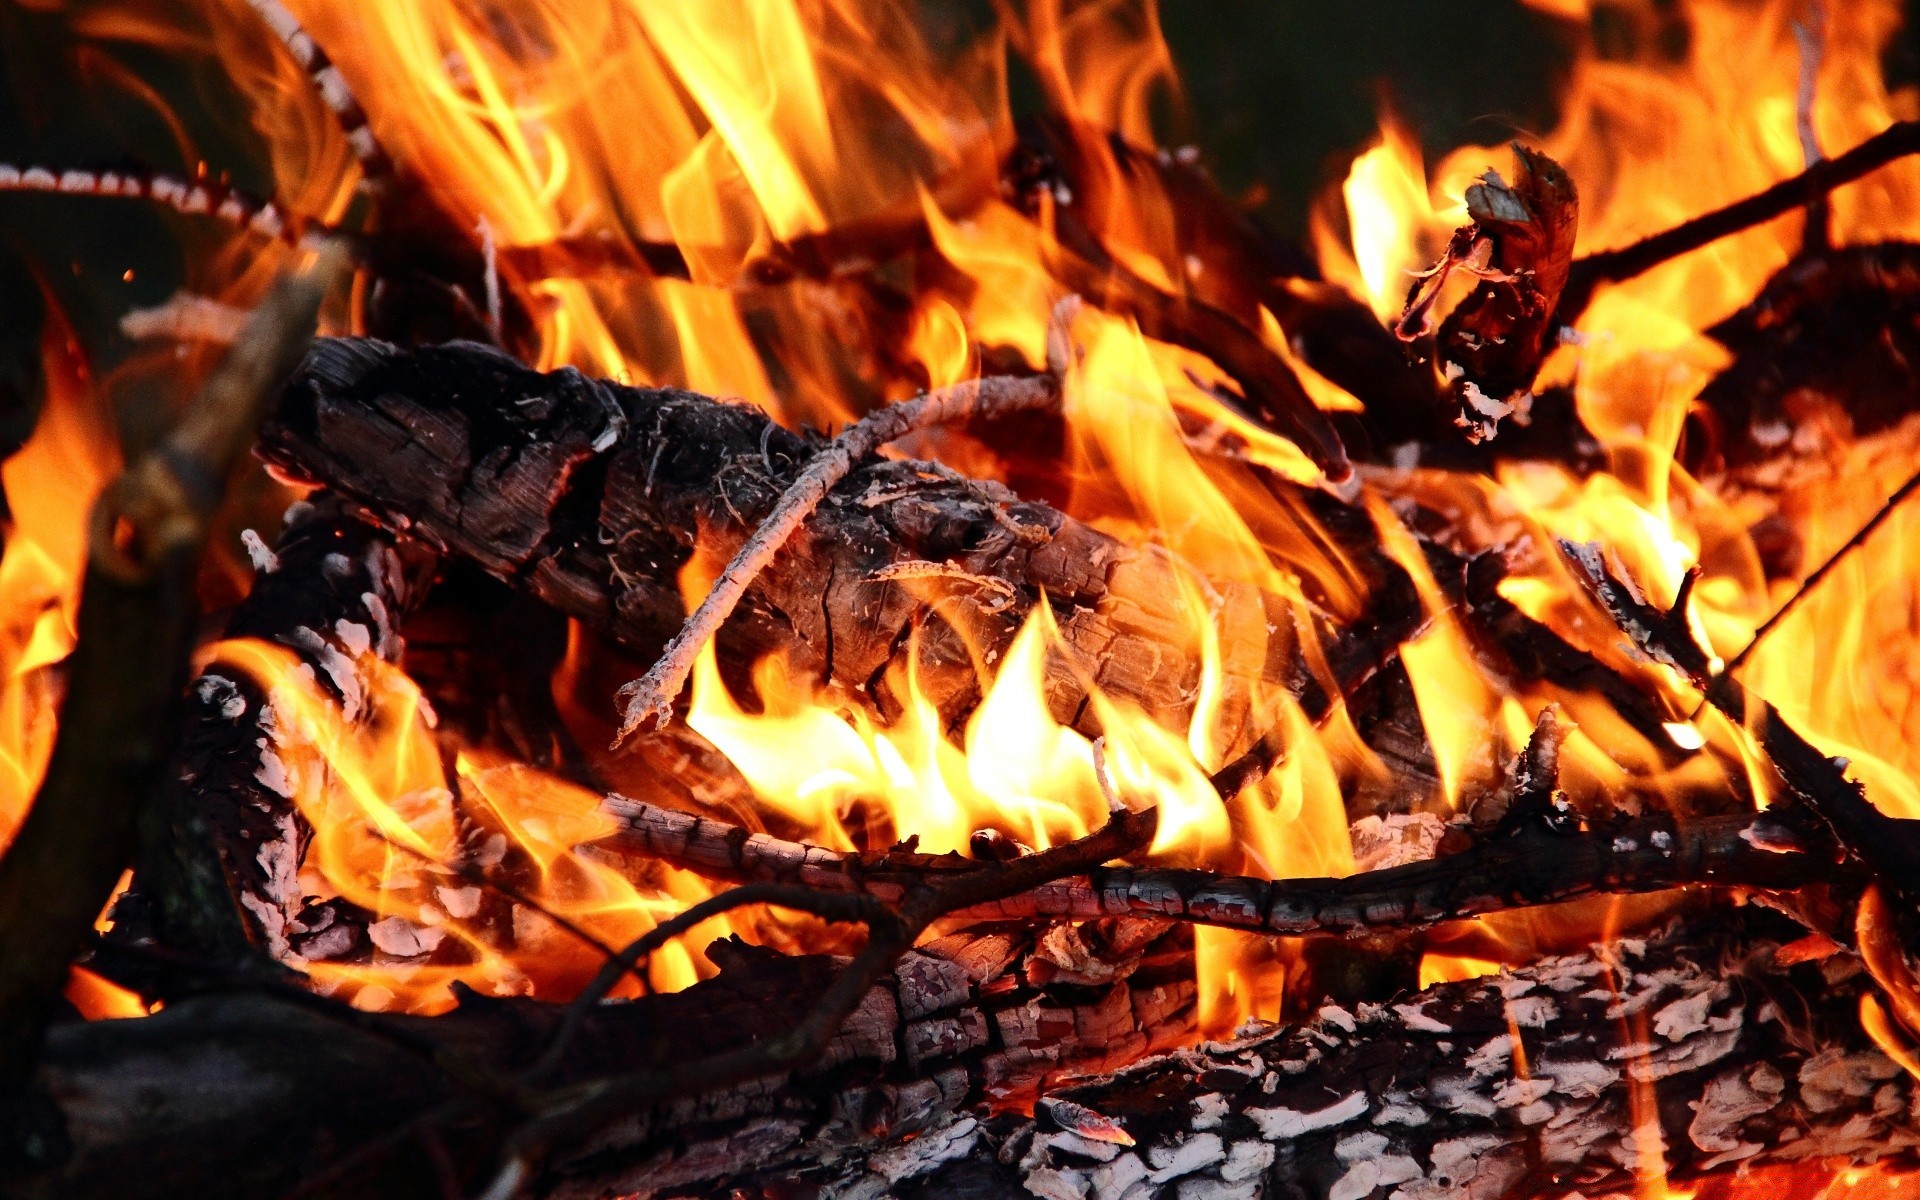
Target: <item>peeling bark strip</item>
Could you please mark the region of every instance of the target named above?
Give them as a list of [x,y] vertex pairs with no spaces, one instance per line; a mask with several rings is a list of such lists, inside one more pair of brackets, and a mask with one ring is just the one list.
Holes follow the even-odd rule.
[[[1846,871],[1812,854],[1761,850],[1763,819],[1749,815],[1698,819],[1681,825],[1662,815],[1599,831],[1559,833],[1533,826],[1487,838],[1461,853],[1336,879],[1265,880],[1174,868],[1111,868],[1060,880],[959,916],[1010,920],[1151,917],[1289,936],[1423,925],[1517,907],[1550,904],[1596,894],[1637,893],[1694,884],[1788,889],[1846,878]],[[788,882],[831,891],[862,891],[892,903],[911,885],[978,869],[981,863],[954,855],[889,854],[866,857],[780,839],[612,794],[602,806],[622,827],[598,847],[658,859],[707,876],[732,880]]]
[[[335,487],[388,526],[460,555],[651,656],[681,627],[685,615],[675,576],[696,548],[722,562],[737,552],[821,445],[776,427],[755,410],[669,389],[640,389],[593,381],[568,368],[544,376],[484,347],[464,343],[406,352],[372,340],[334,339],[318,343],[262,436],[262,454],[279,468]],[[1060,720],[1089,726],[1081,675],[1161,716],[1187,712],[1198,683],[1198,657],[1186,651],[1177,564],[1163,555],[1138,552],[1046,506],[1022,501],[1001,487],[920,463],[869,460],[854,470],[752,586],[717,640],[723,659],[742,663],[776,650],[790,651],[794,668],[890,710],[887,673],[905,665],[913,641],[927,696],[949,715],[968,709],[979,691],[969,642],[987,662],[997,661],[1044,592],[1077,663],[1049,663],[1048,696]],[[1267,612],[1251,588],[1223,586],[1220,614],[1230,713],[1243,711],[1248,688],[1267,671]],[[907,562],[941,563],[954,573],[893,575]],[[977,584],[1001,580],[1015,593]]]
[[[1437,987],[1399,1004],[1324,1009],[1309,1025],[1181,1051],[1059,1093],[1038,1106],[1035,1119],[956,1117],[900,1147],[813,1173],[840,1200],[966,1195],[998,1200],[1523,1200],[1632,1192],[1635,1168],[1658,1146],[1675,1180],[1751,1162],[1910,1157],[1920,1144],[1920,1098],[1910,1078],[1866,1039],[1854,1014],[1867,977],[1851,954],[1787,968],[1751,910],[1734,910],[1650,941],[1626,940],[1491,978]],[[785,1194],[796,1178],[735,1181],[735,1195]],[[1636,1109],[1635,1087],[1652,1102]]]
[[1517,142],[1513,145],[1515,180],[1510,186],[1492,169],[1467,189],[1466,202],[1473,223],[1456,231],[1442,262],[1413,285],[1397,330],[1404,339],[1425,334],[1431,314],[1452,271],[1461,269],[1480,281],[1442,322],[1434,350],[1442,374],[1453,390],[1459,409],[1453,421],[1475,443],[1495,437],[1499,420],[1511,415],[1520,424],[1528,423],[1532,383],[1548,349],[1554,315],[1572,266],[1578,211],[1576,187],[1559,163]]

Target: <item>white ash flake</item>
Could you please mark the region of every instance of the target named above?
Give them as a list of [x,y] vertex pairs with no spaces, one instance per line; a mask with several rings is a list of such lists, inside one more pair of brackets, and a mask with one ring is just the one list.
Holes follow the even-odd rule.
[[1828,1048],[1801,1064],[1798,1074],[1802,1103],[1813,1113],[1828,1112],[1840,1107],[1847,1098],[1859,1098],[1871,1094],[1880,1082],[1898,1076],[1900,1068],[1879,1052],[1849,1055],[1836,1048]]
[[342,714],[349,721],[358,721],[365,713],[366,694],[354,660],[310,627],[300,626],[295,628],[285,640],[291,645],[309,654],[326,673],[341,697]]
[[1440,1034],[1447,1034],[1453,1032],[1452,1027],[1430,1017],[1425,1013],[1423,1005],[1411,1004],[1394,1005],[1394,1012],[1398,1014],[1407,1029],[1411,1031]]
[[1688,1128],[1688,1136],[1699,1149],[1715,1154],[1715,1164],[1722,1164],[1750,1157],[1765,1148],[1759,1143],[1747,1142],[1738,1136],[1740,1126],[1747,1118],[1770,1112],[1777,1101],[1777,1094],[1763,1094],[1755,1090],[1741,1073],[1737,1070],[1727,1072],[1710,1081],[1699,1100],[1692,1103],[1695,1115]]
[[1062,1128],[1092,1140],[1124,1146],[1134,1146],[1134,1140],[1118,1122],[1086,1106],[1057,1097],[1044,1097],[1036,1105],[1037,1109]]
[[1542,996],[1526,996],[1509,1002],[1506,1007],[1508,1017],[1519,1027],[1543,1029],[1559,1015],[1558,1005],[1550,998]]
[[1039,1200],[1086,1200],[1089,1190],[1089,1177],[1081,1171],[1048,1167],[1038,1167],[1026,1172],[1023,1178],[1024,1188]]
[[1076,1155],[1100,1163],[1110,1162],[1122,1152],[1122,1147],[1111,1142],[1093,1140],[1070,1131],[1060,1131],[1043,1139],[1045,1148],[1063,1153]]
[[1653,1018],[1653,1029],[1656,1034],[1676,1043],[1707,1029],[1707,1019],[1713,1005],[1725,989],[1721,987],[1698,992],[1671,1003],[1659,1010]]
[[1491,1039],[1469,1055],[1464,1062],[1465,1067],[1476,1076],[1485,1077],[1506,1073],[1511,1059],[1513,1040],[1509,1034],[1500,1034]]
[[278,557],[256,530],[248,528],[241,531],[240,540],[255,571],[261,574],[270,574],[278,570],[280,565]]
[[346,653],[357,658],[368,653],[372,645],[372,635],[365,625],[342,618],[336,621],[334,629],[335,634]]
[[1263,1141],[1248,1141],[1235,1142],[1229,1149],[1226,1162],[1219,1168],[1218,1175],[1223,1182],[1234,1183],[1250,1179],[1258,1179],[1274,1161],[1275,1151],[1273,1146]]
[[369,937],[377,948],[387,954],[400,958],[413,958],[429,953],[437,947],[445,937],[445,929],[418,925],[402,917],[392,916],[373,923],[366,928]]
[[1553,1080],[1536,1078],[1523,1079],[1515,1078],[1495,1088],[1492,1099],[1499,1108],[1515,1108],[1531,1104],[1551,1094],[1555,1086]]
[[1570,1097],[1582,1099],[1597,1097],[1619,1082],[1622,1074],[1617,1070],[1594,1060],[1544,1060],[1534,1064],[1535,1075],[1553,1080],[1555,1091]]
[[1382,1188],[1424,1179],[1425,1173],[1414,1159],[1405,1155],[1386,1154],[1390,1144],[1384,1135],[1372,1132],[1349,1135],[1335,1144],[1335,1156],[1350,1169],[1329,1189],[1326,1200],[1363,1200]]
[[1446,827],[1437,815],[1429,813],[1365,817],[1351,824],[1349,829],[1357,870],[1363,872],[1387,869],[1433,858]]
[[1385,1098],[1383,1107],[1371,1119],[1375,1126],[1394,1125],[1409,1127],[1420,1127],[1429,1123],[1432,1117],[1427,1110],[1402,1093],[1391,1093]]
[[1319,1020],[1349,1033],[1355,1032],[1358,1026],[1353,1015],[1339,1005],[1329,1005],[1322,1008],[1316,1015]]
[[1195,1098],[1191,1103],[1194,1115],[1191,1122],[1191,1127],[1200,1132],[1218,1127],[1230,1107],[1224,1094],[1210,1093]]
[[1197,1134],[1173,1145],[1152,1147],[1148,1153],[1148,1163],[1153,1169],[1148,1176],[1150,1182],[1161,1184],[1219,1164],[1224,1159],[1225,1149],[1223,1141],[1219,1135],[1210,1132]]
[[439,885],[436,889],[436,894],[450,917],[463,920],[471,918],[477,914],[482,896],[482,890],[477,886],[457,888]]
[[1248,1109],[1245,1114],[1257,1124],[1264,1140],[1281,1141],[1295,1139],[1320,1130],[1340,1126],[1365,1115],[1370,1107],[1365,1091],[1356,1091],[1329,1105],[1316,1110],[1302,1111],[1284,1107]]
[[256,745],[260,750],[260,759],[254,775],[255,780],[268,790],[286,799],[292,799],[295,794],[295,782],[291,771],[265,738],[256,739]]
[[1143,1185],[1148,1175],[1148,1166],[1136,1153],[1128,1152],[1120,1155],[1112,1161],[1094,1170],[1090,1176],[1093,1194],[1101,1200],[1112,1200],[1126,1195],[1137,1185]]
[[194,685],[197,698],[203,703],[214,707],[223,720],[236,720],[245,713],[247,701],[235,682],[217,674],[205,674]]
[[902,1144],[873,1155],[868,1161],[869,1170],[891,1183],[917,1177],[946,1162],[963,1157],[973,1149],[980,1136],[979,1121],[967,1116]]

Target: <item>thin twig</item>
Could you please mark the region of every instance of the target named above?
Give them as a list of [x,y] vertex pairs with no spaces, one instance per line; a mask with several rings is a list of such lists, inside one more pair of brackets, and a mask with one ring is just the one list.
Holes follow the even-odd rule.
[[1581,580],[1641,652],[1680,671],[1732,722],[1751,731],[1761,750],[1809,812],[1825,825],[1839,845],[1867,868],[1875,880],[1903,901],[1906,915],[1920,915],[1920,822],[1889,817],[1869,802],[1860,786],[1846,777],[1846,760],[1829,758],[1793,729],[1770,703],[1746,690],[1729,672],[1713,673],[1711,656],[1693,640],[1682,613],[1664,612],[1647,603],[1630,583],[1615,575],[1596,546],[1561,542],[1561,548]]
[[568,1005],[548,1047],[523,1078],[533,1083],[549,1075],[559,1064],[590,1011],[609,995],[623,974],[640,971],[653,952],[703,922],[744,906],[767,905],[806,913],[834,923],[861,923],[880,919],[885,909],[876,898],[858,893],[828,892],[798,885],[774,883],[750,883],[709,898],[664,921],[608,959],[595,976]]
[[[653,667],[640,679],[623,686],[618,694],[624,707],[616,747],[650,719],[664,726],[702,648],[732,613],[752,583],[837,485],[855,466],[882,446],[921,429],[962,422],[977,416],[998,416],[1050,408],[1059,402],[1063,364],[1056,366],[1051,348],[1048,374],[1031,377],[995,376],[967,382],[875,410],[839,435],[809,463],[715,581],[712,589],[669,644]],[[1071,317],[1071,309],[1056,310],[1055,329]]]
[[1794,592],[1755,632],[1751,639],[1722,669],[1723,674],[1732,674],[1748,661],[1764,639],[1785,620],[1808,595],[1815,590],[1847,555],[1862,545],[1920,486],[1920,472],[1916,472],[1888,497],[1872,517],[1814,571],[1803,580]]
[[1572,325],[1589,304],[1598,285],[1626,281],[1667,262],[1724,238],[1782,216],[1905,156],[1920,153],[1920,121],[1900,121],[1840,156],[1821,162],[1761,192],[1624,247],[1592,254],[1576,261],[1556,313],[1560,325]]

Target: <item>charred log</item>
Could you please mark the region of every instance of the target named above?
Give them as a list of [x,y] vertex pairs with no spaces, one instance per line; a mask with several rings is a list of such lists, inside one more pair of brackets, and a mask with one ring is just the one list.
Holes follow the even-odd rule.
[[[389,527],[466,558],[651,657],[682,624],[685,612],[675,578],[695,553],[722,563],[738,549],[813,455],[817,443],[777,428],[755,411],[676,391],[627,388],[588,380],[571,370],[544,376],[479,346],[459,345],[402,353],[380,343],[336,340],[319,344],[263,436],[263,452],[278,468],[329,483]],[[743,664],[780,650],[793,668],[888,712],[894,705],[889,676],[915,654],[927,694],[946,713],[964,712],[978,694],[973,652],[997,659],[1044,592],[1076,661],[1050,663],[1049,693],[1056,713],[1066,723],[1086,722],[1084,678],[1155,713],[1181,713],[1190,703],[1198,666],[1179,650],[1177,563],[1131,549],[1041,504],[1022,502],[1002,488],[915,463],[875,461],[857,467],[753,586],[717,641],[723,661]],[[1264,601],[1247,588],[1223,587],[1227,671],[1241,689],[1287,668],[1269,665]]]
[[1789,935],[1777,921],[1730,911],[1648,941],[1621,941],[1495,977],[1439,987],[1391,1005],[1323,1009],[1308,1025],[1198,1047],[1054,1094],[1035,1108],[1035,1118],[957,1116],[904,1146],[797,1177],[776,1173],[729,1184],[735,1195],[776,1195],[804,1179],[828,1182],[838,1194],[872,1199],[960,1194],[994,1198],[1335,1197],[1339,1200],[1518,1200],[1543,1194],[1599,1197],[1629,1191],[1657,1154],[1676,1181],[1741,1165],[1829,1158],[1874,1161],[1911,1157],[1920,1144],[1913,1081],[1862,1034],[1855,1013],[1867,976],[1848,953],[1794,966],[1778,949]]

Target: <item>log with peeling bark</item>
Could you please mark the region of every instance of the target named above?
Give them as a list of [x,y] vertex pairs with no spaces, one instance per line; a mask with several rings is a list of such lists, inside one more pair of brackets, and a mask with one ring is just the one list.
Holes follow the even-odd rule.
[[[224,962],[234,957],[222,931],[235,916],[255,946],[282,960],[351,958],[366,953],[369,915],[342,901],[312,899],[299,878],[313,831],[296,807],[283,739],[289,737],[258,679],[217,659],[205,666],[190,691],[188,717],[160,807],[172,817],[167,828],[145,838],[136,886],[116,911],[117,937],[156,940],[182,952]],[[433,564],[413,549],[411,568],[385,532],[352,518],[338,498],[322,494],[292,507],[274,549],[254,539],[249,546],[256,573],[254,587],[227,623],[226,637],[259,639],[291,652],[334,701],[347,724],[366,721],[372,661],[397,662],[402,651],[399,624]],[[207,849],[217,856],[217,885],[204,878],[188,889],[196,861]]]
[[[406,352],[368,340],[334,339],[319,342],[262,436],[261,452],[278,469],[332,486],[389,527],[471,560],[648,656],[678,631],[686,614],[676,577],[696,550],[717,565],[732,557],[821,443],[776,427],[756,410],[669,389],[639,389],[590,380],[570,369],[542,375],[484,347],[464,343]],[[754,585],[717,640],[723,662],[745,663],[772,651],[788,652],[793,669],[893,712],[899,705],[888,676],[915,654],[925,693],[944,713],[963,713],[978,696],[975,656],[997,661],[1042,594],[1052,606],[1073,661],[1053,655],[1046,687],[1057,717],[1091,728],[1083,679],[1162,716],[1187,712],[1198,685],[1199,662],[1186,645],[1179,565],[1164,554],[1135,550],[1048,507],[926,463],[873,460],[854,470]],[[1270,670],[1267,628],[1292,621],[1250,588],[1223,585],[1219,615],[1230,712],[1241,714],[1228,739],[1244,745],[1246,698],[1257,681],[1288,669],[1284,654]]]
[[1797,930],[1749,908],[1722,911],[1650,940],[1625,940],[1490,978],[1443,985],[1395,1004],[1324,1009],[1306,1025],[1201,1045],[1054,1093],[1036,1105],[1034,1119],[958,1114],[907,1143],[803,1173],[768,1173],[724,1183],[732,1195],[781,1196],[806,1183],[851,1200],[959,1195],[1010,1200],[1521,1200],[1630,1194],[1657,1152],[1676,1181],[1741,1165],[1828,1159],[1862,1162],[1911,1159],[1920,1144],[1920,1094],[1911,1078],[1861,1032],[1855,1009],[1867,981],[1858,959],[1843,951],[1814,962],[1780,950]]
[[[825,1184],[835,1196],[1123,1197],[1339,1197],[1344,1200],[1524,1200],[1542,1193],[1597,1197],[1628,1186],[1656,1113],[1668,1166],[1679,1178],[1749,1162],[1910,1154],[1920,1141],[1910,1080],[1862,1035],[1855,1012],[1865,979],[1851,954],[1776,955],[1797,930],[1751,907],[1714,913],[1684,929],[1352,1011],[1328,1008],[1309,1024],[1177,1052],[1068,1087],[1064,1078],[1119,1066],[1183,1026],[1193,991],[1183,972],[1164,980],[1152,950],[1122,949],[1123,979],[1086,974],[1087,956],[1035,946],[1020,931],[945,939],[923,946],[865,1001],[818,1068],[634,1114],[528,1182],[527,1197],[786,1195]],[[427,1057],[436,1047],[475,1063],[523,1063],[549,1038],[558,1010],[532,1001],[466,998],[460,1010],[437,1019],[337,1014],[245,989],[183,998],[148,1020],[61,1025],[50,1035],[40,1074],[66,1119],[73,1150],[57,1170],[11,1187],[21,1197],[259,1196],[307,1183],[307,1196],[420,1196],[444,1178],[469,1186],[514,1118],[461,1091]],[[561,1068],[573,1082],[780,1032],[826,982],[831,963],[717,944],[722,974],[683,993],[599,1006]],[[1078,965],[1050,999],[1028,990],[1037,963]],[[1636,1109],[1634,1080],[1651,1084],[1650,1106]],[[1019,1115],[1043,1086],[1035,1122]]]
[[[436,1018],[365,1016],[242,989],[182,998],[146,1021],[62,1025],[49,1039],[40,1074],[72,1133],[71,1155],[53,1172],[14,1186],[7,1195],[257,1197],[308,1185],[310,1196],[409,1197],[432,1193],[436,1152],[470,1185],[519,1113],[460,1106],[464,1094],[429,1059],[435,1047],[478,1066],[518,1069],[547,1046],[561,1009],[540,1002],[464,996],[460,1009]],[[1127,921],[1045,935],[1016,926],[951,933],[921,945],[869,994],[817,1067],[786,1082],[760,1081],[711,1093],[621,1122],[538,1180],[530,1195],[587,1196],[670,1191],[747,1170],[806,1163],[907,1135],[971,1104],[1023,1105],[1065,1076],[1111,1069],[1190,1039],[1194,993],[1190,954],[1165,922]],[[722,973],[686,991],[595,1008],[551,1081],[556,1087],[714,1052],[788,1031],[837,968],[827,957],[785,957],[728,939],[707,948]],[[345,1170],[339,1169],[356,1148],[398,1133],[394,1144]]]

